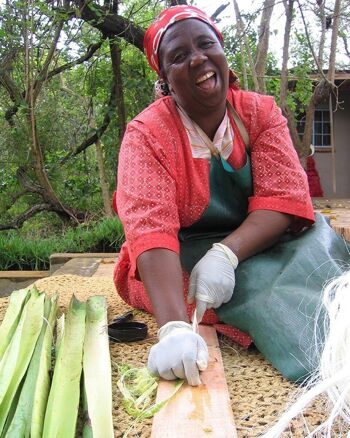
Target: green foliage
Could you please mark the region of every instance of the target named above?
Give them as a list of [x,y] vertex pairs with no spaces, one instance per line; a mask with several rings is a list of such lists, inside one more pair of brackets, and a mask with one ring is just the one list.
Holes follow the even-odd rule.
[[290,91],[287,96],[287,103],[290,109],[299,116],[300,114],[304,113],[305,109],[309,102],[313,91],[313,84],[310,78],[310,74],[315,67],[312,55],[308,46],[305,35],[295,31],[295,37],[292,41],[291,50],[291,56],[292,66],[290,70],[291,75],[295,78],[291,83],[290,87]]
[[[90,215],[103,208],[95,148],[92,144],[86,151],[70,159],[64,165],[60,162],[70,153],[74,151],[101,126],[107,113],[111,121],[100,141],[105,160],[104,165],[110,192],[114,191],[117,156],[119,149],[119,118],[116,102],[109,103],[113,80],[110,52],[110,41],[109,37],[88,61],[76,65],[46,80],[35,105],[35,114],[38,140],[43,154],[44,168],[55,192],[62,203]],[[0,43],[0,60],[10,53],[12,57],[10,75],[14,85],[20,91],[17,109],[12,117],[6,120],[5,116],[13,107],[14,103],[4,88],[0,86],[0,224],[6,223],[36,204],[43,202],[39,195],[16,196],[24,189],[18,182],[17,171],[24,165],[26,173],[33,183],[37,183],[36,176],[33,170],[32,133],[27,104],[23,97],[26,83],[24,59],[23,28],[35,42],[35,48],[29,52],[29,69],[34,80],[40,75],[52,41],[54,25],[61,19],[68,19],[64,24],[56,53],[50,66],[49,71],[73,61],[86,54],[90,47],[101,40],[102,36],[98,30],[79,19],[69,19],[69,14],[38,0],[31,2],[21,0],[0,4],[0,30],[3,36]],[[117,41],[122,57],[121,70],[126,116],[129,121],[152,101],[155,76],[148,66],[144,55],[133,46],[118,37]],[[123,15],[142,27],[147,25],[160,10],[159,4],[146,4],[140,0],[123,3]],[[99,16],[110,14],[107,8],[103,13],[100,6],[90,3],[89,7]],[[93,108],[93,123],[88,117]],[[24,20],[26,14],[33,19]]]
[[[313,84],[309,77],[314,68],[313,59],[305,37],[302,33],[295,31],[291,47],[291,58],[292,66],[290,70],[290,75],[298,80],[291,80],[289,85],[290,89],[287,95],[287,103],[290,109],[298,115],[303,112],[311,97],[313,89]],[[251,72],[247,57],[243,57],[240,50],[241,42],[238,38],[236,26],[227,26],[223,31],[225,43],[225,52],[230,66],[238,75],[241,81],[242,86],[242,63],[245,62],[248,78],[248,89],[254,89]],[[280,99],[280,71],[278,65],[278,60],[270,51],[267,56],[266,77],[266,90],[267,94],[274,96],[278,104]],[[254,59],[256,53],[257,35],[255,31],[248,27],[247,31],[247,35],[251,53]],[[252,19],[255,17],[247,17]]]
[[[248,79],[248,89],[254,89],[254,86],[252,78],[252,73],[248,61],[247,55],[242,56],[241,49],[241,41],[238,39],[236,26],[228,26],[224,28],[223,32],[225,44],[224,49],[229,65],[236,73],[240,79],[241,87],[243,84],[243,62],[245,63]],[[274,95],[276,99],[279,95],[279,81],[280,83],[279,75],[278,62],[276,58],[272,53],[268,53],[266,71],[266,84],[267,94]],[[255,58],[257,49],[257,35],[255,30],[251,28],[248,28],[247,35],[249,45],[249,49],[252,55],[253,59]],[[250,20],[254,20],[254,15],[250,15],[246,17]]]
[[[121,37],[114,40],[79,17],[79,9],[70,2],[64,2],[59,9],[51,2],[20,0],[0,2],[0,53],[1,69],[8,62],[9,68],[4,70],[9,76],[16,92],[12,92],[3,82],[0,86],[0,224],[8,223],[34,205],[45,202],[38,193],[29,193],[19,196],[25,188],[17,176],[24,167],[30,184],[39,185],[32,149],[32,129],[26,89],[29,79],[35,80],[42,78],[45,61],[52,45],[55,27],[60,20],[65,20],[62,31],[44,82],[35,104],[35,118],[38,142],[43,156],[43,166],[52,187],[62,204],[84,212],[88,218],[100,213],[103,207],[95,146],[91,145],[83,152],[62,163],[66,156],[73,153],[97,130],[101,127],[108,113],[111,122],[101,137],[101,144],[108,187],[110,194],[114,190],[117,158],[120,145],[120,117],[117,102],[110,100],[114,78],[111,59],[110,44],[115,41],[121,53],[121,71],[126,118],[128,122],[153,100],[155,75],[148,66],[144,54]],[[297,113],[308,103],[312,92],[312,82],[308,79],[310,71],[316,69],[300,22],[293,27],[290,58],[291,75],[298,77],[287,96],[289,107]],[[39,248],[42,234],[52,235],[52,246],[45,240],[42,246],[60,252],[59,245],[69,234],[66,229],[63,240],[56,235],[62,226],[61,219],[54,213],[42,213],[25,223],[22,230],[11,233],[2,233],[1,239],[18,239],[18,248],[28,240],[38,236],[35,262],[24,262],[37,266],[46,264],[39,259],[47,260],[44,249]],[[146,28],[165,5],[157,1],[125,0],[119,7],[119,14],[141,28]],[[224,28],[225,50],[230,67],[242,78],[243,61],[247,69],[249,88],[253,89],[252,77],[247,58],[240,52],[241,42],[237,37],[236,25]],[[279,100],[280,84],[278,62],[270,52],[267,59],[266,80],[267,93]],[[256,53],[260,11],[242,15],[246,25],[245,32],[253,59]],[[101,19],[112,13],[111,2],[92,1],[85,5]],[[73,63],[87,53],[91,47],[103,40],[100,48],[88,59],[81,63]],[[343,20],[339,33],[340,37],[346,39],[348,32],[347,20]],[[8,258],[0,266],[24,266],[22,262],[17,264]],[[60,74],[51,76],[49,72],[71,63],[70,67],[62,70]],[[16,252],[12,260],[21,259],[20,253]],[[28,53],[25,52],[25,37],[27,33]],[[34,252],[23,247],[24,254]],[[66,242],[66,247],[76,248]]]
[[0,270],[26,270],[30,269],[41,270],[49,269],[49,258],[52,253],[61,252],[117,252],[119,249],[124,239],[123,229],[119,219],[115,218],[109,219],[106,218],[98,222],[92,222],[80,225],[75,228],[69,228],[60,234],[52,235],[46,238],[30,235],[26,238],[23,238],[23,232],[19,232],[13,231],[0,234]]

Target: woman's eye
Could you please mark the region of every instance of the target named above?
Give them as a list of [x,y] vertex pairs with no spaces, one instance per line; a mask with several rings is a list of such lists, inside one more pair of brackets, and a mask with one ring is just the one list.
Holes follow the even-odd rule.
[[206,41],[202,41],[200,44],[200,45],[202,48],[206,48],[211,47],[214,43],[215,45],[214,41],[208,40],[204,40]]
[[173,58],[173,62],[176,63],[182,62],[185,59],[186,55],[185,53],[181,52],[182,53],[177,53]]

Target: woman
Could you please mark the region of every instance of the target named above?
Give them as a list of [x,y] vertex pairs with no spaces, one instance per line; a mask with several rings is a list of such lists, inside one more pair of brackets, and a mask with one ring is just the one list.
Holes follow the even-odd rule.
[[[311,291],[305,285],[305,267],[309,268],[306,254],[295,264],[295,254],[302,255],[314,240],[315,236],[291,238],[287,231],[297,232],[314,224],[314,216],[305,175],[292,145],[285,120],[271,97],[239,90],[235,75],[229,70],[223,49],[222,35],[211,20],[200,10],[191,6],[176,6],[163,11],[146,32],[144,43],[146,55],[151,67],[158,73],[166,96],[151,104],[128,125],[119,156],[118,185],[115,200],[115,207],[124,225],[126,238],[115,273],[115,285],[123,299],[133,306],[153,312],[159,326],[159,342],[151,349],[148,365],[150,370],[166,379],[185,378],[191,386],[200,384],[199,371],[206,367],[208,355],[205,341],[193,331],[189,321],[193,307],[185,307],[184,292],[189,303],[195,303],[199,321],[216,324],[221,321],[249,333],[262,353],[289,378],[297,379],[310,370],[295,331],[300,327],[300,318],[292,315],[285,303],[293,293],[293,274],[300,272],[302,280],[296,295],[299,301],[290,303],[295,312],[306,294],[307,302],[302,311],[309,318],[317,298],[312,290],[321,290],[323,276],[319,276]],[[280,320],[274,325],[276,312],[280,315],[284,305],[288,328]],[[320,258],[314,261],[312,269],[330,259],[317,249]],[[274,289],[285,292],[274,297]],[[327,226],[321,221],[320,228]]]

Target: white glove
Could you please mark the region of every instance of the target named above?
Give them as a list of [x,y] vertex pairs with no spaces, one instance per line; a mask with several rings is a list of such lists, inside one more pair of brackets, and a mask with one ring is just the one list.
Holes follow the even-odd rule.
[[191,325],[182,321],[170,321],[159,329],[158,334],[159,342],[151,348],[148,359],[148,368],[151,373],[167,380],[173,380],[177,378],[184,379],[192,386],[196,386],[202,384],[198,372],[207,369],[208,359],[208,348],[203,338],[198,334],[194,332]]
[[238,264],[238,258],[226,245],[219,243],[214,243],[211,249],[200,259],[191,272],[189,284],[188,303],[193,303],[196,299],[197,318],[199,323],[201,321],[205,311],[209,308],[217,308],[231,299],[235,285],[235,270]]

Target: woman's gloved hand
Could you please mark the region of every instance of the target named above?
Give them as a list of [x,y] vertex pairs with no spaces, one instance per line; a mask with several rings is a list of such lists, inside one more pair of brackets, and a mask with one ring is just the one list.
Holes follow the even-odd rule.
[[194,332],[191,325],[182,321],[170,321],[159,329],[158,334],[159,342],[151,348],[148,359],[148,368],[151,373],[167,380],[173,380],[177,378],[184,379],[192,386],[196,386],[202,384],[198,373],[207,368],[208,360],[208,348],[203,338],[198,334]]
[[197,318],[199,323],[202,319],[205,311],[209,308],[217,308],[231,299],[235,285],[235,270],[238,265],[238,258],[226,245],[219,243],[214,243],[212,247],[198,262],[194,267],[190,276],[188,299],[188,303],[193,303],[196,299]]

